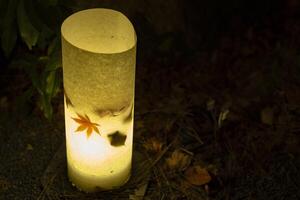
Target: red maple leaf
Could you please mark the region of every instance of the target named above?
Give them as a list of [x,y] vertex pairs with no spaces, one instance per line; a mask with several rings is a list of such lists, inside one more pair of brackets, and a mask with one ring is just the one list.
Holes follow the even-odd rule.
[[98,130],[97,126],[101,126],[99,124],[91,122],[88,116],[86,115],[84,116],[77,114],[78,118],[72,118],[73,120],[79,124],[79,125],[75,132],[81,132],[85,130],[86,130],[87,137],[91,137],[90,136],[92,133],[94,131],[100,135],[101,135],[99,129]]

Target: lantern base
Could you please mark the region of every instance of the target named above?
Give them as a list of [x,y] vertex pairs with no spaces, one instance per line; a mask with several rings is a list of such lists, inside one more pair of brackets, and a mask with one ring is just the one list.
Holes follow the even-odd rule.
[[111,190],[120,188],[123,185],[130,179],[131,171],[131,165],[126,166],[124,170],[114,174],[108,177],[99,176],[88,174],[82,171],[79,171],[76,167],[69,164],[68,165],[68,175],[69,179],[73,186],[74,186],[80,190],[89,193],[101,191]]

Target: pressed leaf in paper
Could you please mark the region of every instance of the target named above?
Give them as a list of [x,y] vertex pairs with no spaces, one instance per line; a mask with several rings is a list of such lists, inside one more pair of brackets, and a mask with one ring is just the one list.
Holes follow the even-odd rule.
[[116,109],[104,109],[96,108],[94,112],[100,117],[115,117],[121,114],[127,110],[127,108],[132,104],[126,104],[120,108]]
[[123,119],[123,123],[127,123],[131,121],[133,117],[133,104],[131,104],[130,109],[130,113]]
[[96,113],[97,113],[99,117],[103,117],[110,116],[114,117],[120,115],[124,109],[126,107],[121,107],[123,108],[115,110],[111,109],[105,110],[100,109],[96,109],[95,112]]
[[110,141],[111,145],[116,147],[124,145],[126,140],[127,136],[123,134],[118,131],[117,131],[113,133],[108,135],[108,137]]
[[100,132],[98,128],[96,127],[101,125],[99,125],[99,124],[91,122],[88,116],[86,115],[84,116],[77,114],[78,118],[72,118],[73,120],[79,124],[79,125],[76,130],[76,132],[81,132],[86,130],[87,137],[91,137],[90,136],[94,130],[97,134],[101,135],[100,134]]
[[69,107],[70,106],[74,107],[74,106],[71,101],[68,95],[67,94],[66,90],[64,88],[64,93],[66,102],[66,106]]

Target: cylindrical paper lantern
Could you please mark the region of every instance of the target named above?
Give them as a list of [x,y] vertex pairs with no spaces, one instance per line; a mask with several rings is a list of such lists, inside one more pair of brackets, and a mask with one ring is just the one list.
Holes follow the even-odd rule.
[[133,125],[134,94],[136,50],[136,36],[134,28],[128,19],[118,11],[97,8],[80,11],[67,18],[61,26],[62,40],[63,75],[65,98],[65,110],[66,144],[69,180],[80,189],[89,192],[118,188],[128,180],[130,175],[132,155]]

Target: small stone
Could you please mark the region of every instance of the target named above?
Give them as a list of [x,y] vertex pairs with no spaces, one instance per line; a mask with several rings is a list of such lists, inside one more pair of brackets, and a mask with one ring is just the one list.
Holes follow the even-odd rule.
[[0,100],[0,108],[2,108],[6,109],[8,106],[8,99],[5,95],[4,97],[1,97]]
[[33,146],[31,144],[27,144],[26,150],[27,148],[28,151],[32,151],[33,150]]
[[270,125],[270,126],[273,125],[274,119],[274,109],[271,107],[268,107],[264,108],[261,112],[261,122],[265,124]]

